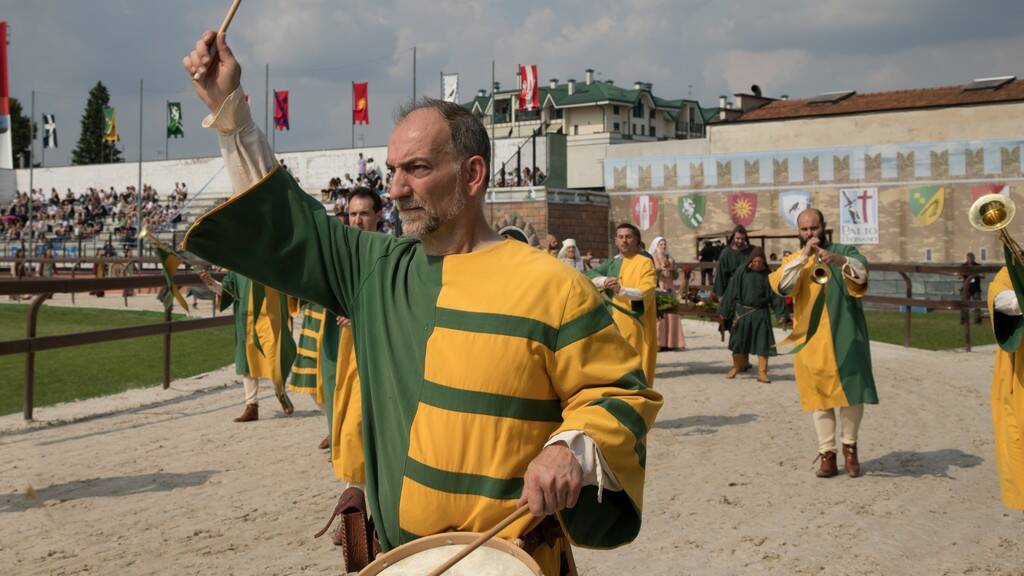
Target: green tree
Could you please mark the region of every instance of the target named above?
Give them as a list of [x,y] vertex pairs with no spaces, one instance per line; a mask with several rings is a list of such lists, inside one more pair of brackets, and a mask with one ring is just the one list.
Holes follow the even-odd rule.
[[90,91],[88,100],[81,119],[81,131],[77,146],[72,153],[72,163],[77,165],[116,162],[123,162],[120,153],[113,142],[104,142],[105,123],[104,108],[109,105],[109,92],[102,82],[98,82]]
[[27,166],[30,155],[30,150],[32,142],[32,137],[38,135],[38,127],[33,120],[23,115],[23,109],[21,103],[15,98],[11,98],[9,103],[12,129],[12,148],[14,167]]

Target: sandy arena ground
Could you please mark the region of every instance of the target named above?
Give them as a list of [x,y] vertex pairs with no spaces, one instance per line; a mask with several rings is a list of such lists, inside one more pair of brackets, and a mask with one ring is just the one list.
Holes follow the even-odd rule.
[[[790,361],[774,361],[772,384],[758,384],[750,377],[724,381],[727,354],[709,324],[685,321],[689,350],[660,355],[658,388],[667,401],[650,436],[644,526],[637,543],[615,551],[576,553],[582,575],[772,574],[977,574],[1024,575],[1024,514],[1005,509],[998,498],[988,397],[993,350],[937,353],[873,344],[874,366],[882,403],[867,410],[860,437],[864,477],[820,480],[813,476],[816,443],[810,417],[799,410]],[[38,423],[25,427],[17,414],[0,418],[0,565],[1,574],[338,574],[340,552],[325,539],[312,540],[337,498],[325,454],[315,448],[325,432],[325,421],[308,397],[296,398],[297,412],[290,418],[282,416],[269,390],[262,391],[261,422],[242,425],[230,421],[241,411],[242,390],[228,369],[178,383],[168,392],[157,388],[37,410]]]

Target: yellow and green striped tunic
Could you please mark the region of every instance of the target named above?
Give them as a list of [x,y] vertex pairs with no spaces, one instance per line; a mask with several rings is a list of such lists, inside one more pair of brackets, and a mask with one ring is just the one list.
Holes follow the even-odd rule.
[[[418,241],[359,231],[333,219],[282,170],[277,169],[255,186],[200,218],[186,235],[185,248],[210,261],[246,272],[262,282],[351,317],[361,385],[367,495],[383,548],[388,549],[421,536],[452,530],[485,531],[512,511],[521,493],[527,465],[554,434],[572,430],[585,432],[596,444],[624,490],[605,492],[599,503],[595,486],[584,487],[576,507],[558,515],[572,542],[589,547],[613,547],[632,541],[640,529],[647,433],[663,400],[646,385],[639,354],[621,337],[598,294],[586,278],[543,253],[515,241],[499,242],[467,254],[429,256]],[[540,520],[526,517],[500,533],[505,539],[522,535]]]
[[324,406],[323,380],[320,370],[321,341],[325,327],[324,319],[325,313],[323,307],[308,302],[302,307],[303,317],[303,322],[301,327],[296,357],[289,386],[290,390],[311,394],[318,405]]
[[[224,292],[218,299],[218,308],[222,311],[232,306],[235,320],[235,361],[237,374],[254,378],[270,378],[274,384],[276,394],[281,395],[295,356],[295,346],[291,333],[291,320],[288,298],[278,291],[254,282],[247,277],[230,270],[223,279]],[[259,312],[253,309],[259,304]]]

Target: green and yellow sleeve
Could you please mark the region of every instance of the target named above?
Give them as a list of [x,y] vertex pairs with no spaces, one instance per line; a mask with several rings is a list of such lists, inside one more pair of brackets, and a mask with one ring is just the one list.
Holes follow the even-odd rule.
[[363,282],[379,259],[386,257],[396,246],[412,246],[414,242],[376,233],[367,233],[345,225],[325,211],[324,207],[301,189],[288,172],[278,167],[250,189],[200,217],[188,231],[183,242],[183,248],[211,262],[239,273],[282,292],[316,303],[351,317],[350,309]]
[[583,489],[576,507],[563,511],[560,516],[572,542],[581,546],[607,548],[622,545],[634,539],[640,530],[646,458],[646,435],[662,404],[662,397],[647,386],[639,355],[621,336],[597,293],[582,277],[572,285],[556,341],[552,381],[562,402],[562,423],[551,435],[572,430],[582,431],[594,440],[624,491],[604,491],[601,503],[597,499],[597,486],[588,486]]

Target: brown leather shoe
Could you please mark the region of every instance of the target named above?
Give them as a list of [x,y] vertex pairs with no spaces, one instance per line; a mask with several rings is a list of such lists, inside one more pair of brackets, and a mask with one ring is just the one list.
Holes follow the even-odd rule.
[[821,461],[820,466],[815,475],[820,478],[828,478],[836,476],[838,474],[837,461],[837,455],[835,451],[828,451],[824,453],[819,453],[818,457]]
[[326,435],[319,445],[319,449],[324,450],[326,450],[330,448],[330,437]]
[[843,451],[845,468],[850,477],[857,477],[861,474],[861,470],[857,453],[857,444],[846,444],[844,443],[842,447]]
[[281,407],[283,411],[286,415],[290,415],[294,413],[294,407],[287,394],[283,394],[278,397]]
[[238,417],[234,419],[234,422],[244,422],[257,421],[259,417],[258,410],[258,404],[246,404],[243,413]]

